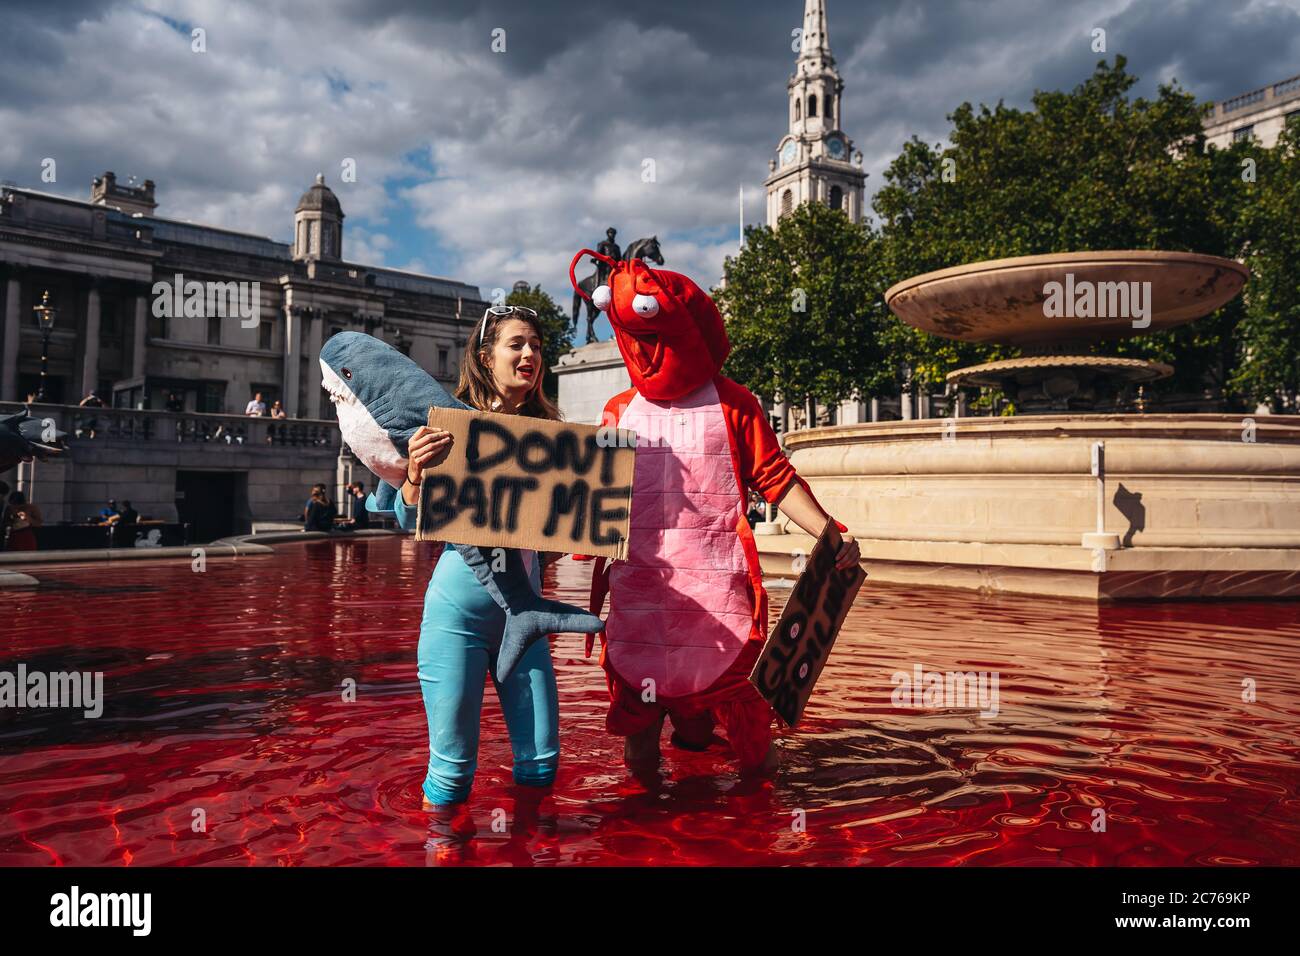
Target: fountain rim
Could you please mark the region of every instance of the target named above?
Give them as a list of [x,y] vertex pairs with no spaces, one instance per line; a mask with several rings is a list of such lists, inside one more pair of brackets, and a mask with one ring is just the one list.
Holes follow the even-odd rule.
[[885,302],[892,308],[892,300],[901,294],[931,282],[983,273],[1056,264],[1067,265],[1078,263],[1087,265],[1178,263],[1196,263],[1219,266],[1238,272],[1245,283],[1251,277],[1249,268],[1237,260],[1209,254],[1160,250],[1101,250],[1095,251],[1049,253],[978,261],[923,273],[901,281],[888,288],[884,295]]
[[912,419],[831,425],[793,430],[782,435],[782,443],[789,452],[818,446],[900,441],[933,441],[942,435],[949,422],[955,423],[958,441],[981,437],[994,440],[1016,438],[1165,438],[1242,443],[1242,432],[1247,419],[1255,426],[1255,444],[1300,445],[1300,416],[1290,415],[1227,413],[1169,413],[1088,413]]

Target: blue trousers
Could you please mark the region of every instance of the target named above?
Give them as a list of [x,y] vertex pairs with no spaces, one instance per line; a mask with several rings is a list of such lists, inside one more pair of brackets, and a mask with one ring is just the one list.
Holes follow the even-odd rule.
[[[428,724],[430,757],[423,792],[431,804],[451,804],[467,800],[476,770],[480,731],[480,716],[486,678],[498,652],[505,616],[454,549],[448,545],[437,564],[427,590],[418,649],[418,672]],[[534,643],[504,683],[493,682],[505,717],[513,753],[513,777],[517,784],[545,787],[554,781],[559,756],[558,695],[548,641]],[[538,569],[534,566],[534,587],[540,587]]]

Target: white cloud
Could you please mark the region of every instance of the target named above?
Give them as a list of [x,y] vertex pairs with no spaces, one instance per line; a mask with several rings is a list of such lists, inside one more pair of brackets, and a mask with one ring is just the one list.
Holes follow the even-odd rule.
[[[551,13],[532,4],[491,9],[450,2],[428,7],[396,0],[269,4],[235,0],[144,0],[64,13],[62,5],[30,6],[12,16],[1,42],[0,175],[38,187],[41,158],[59,159],[58,192],[85,197],[91,177],[105,169],[157,181],[161,214],[289,239],[295,200],[320,171],[344,204],[347,258],[432,271],[491,288],[526,278],[567,302],[569,257],[616,225],[621,243],[657,233],[670,267],[712,285],[735,242],[738,185],[745,183],[747,223],[763,221],[766,162],[784,130],[786,78],[793,62],[787,31],[798,22],[798,1],[772,11],[725,0],[705,6],[666,1],[652,10],[572,3]],[[1064,7],[1009,0],[994,5],[830,4],[830,35],[845,79],[844,126],[866,157],[869,193],[881,185],[880,173],[913,132],[932,142],[948,131],[944,115],[962,100],[1024,102],[1035,85],[1072,86],[1101,58],[1088,49],[1090,26],[1107,25],[1113,52],[1126,52],[1139,73],[1198,68],[1230,85],[1237,30],[1264,44],[1275,36],[1279,62],[1300,43],[1284,36],[1285,8],[1260,2],[1230,17],[1212,17],[1208,0],[1164,4],[1095,0]],[[491,53],[489,26],[509,25],[508,53]],[[189,26],[207,30],[207,53],[190,52]],[[345,159],[356,161],[356,183],[340,181]],[[657,182],[641,181],[645,159],[655,160]]]

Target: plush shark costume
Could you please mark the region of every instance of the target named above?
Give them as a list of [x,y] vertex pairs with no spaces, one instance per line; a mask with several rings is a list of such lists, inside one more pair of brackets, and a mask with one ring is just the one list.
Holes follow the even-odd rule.
[[[615,734],[632,735],[652,726],[668,711],[679,734],[691,723],[708,731],[713,717],[721,721],[743,767],[761,764],[770,743],[770,708],[746,679],[767,634],[767,603],[754,538],[745,516],[747,487],[776,503],[796,481],[807,489],[788,461],[757,399],[744,387],[718,373],[730,349],[724,326],[714,302],[690,278],[633,261],[606,260],[610,267],[609,285],[596,288],[591,301],[607,315],[634,386],[608,402],[603,423],[638,433],[627,560],[594,568],[591,608],[599,613],[607,591],[610,602],[602,656],[611,697],[606,727]],[[584,249],[576,255],[569,273],[583,255],[603,257]],[[652,686],[654,701],[644,700]]]
[[[476,547],[447,544],[428,584],[417,652],[418,672],[428,723],[430,756],[423,791],[430,803],[444,805],[464,801],[469,795],[477,763],[480,715],[486,674],[490,669],[508,729],[514,756],[513,777],[519,785],[544,786],[554,781],[559,751],[557,690],[548,645],[542,638],[546,633],[604,629],[599,617],[577,608],[540,597],[540,571],[534,553],[507,549],[504,570],[493,570],[491,559]],[[429,406],[467,408],[406,356],[372,336],[349,331],[332,336],[321,350],[322,381],[337,409],[341,431],[351,450],[384,482],[366,502],[370,511],[392,510],[400,526],[411,530],[416,525],[416,508],[406,506],[397,490],[406,478],[408,439],[426,421]]]

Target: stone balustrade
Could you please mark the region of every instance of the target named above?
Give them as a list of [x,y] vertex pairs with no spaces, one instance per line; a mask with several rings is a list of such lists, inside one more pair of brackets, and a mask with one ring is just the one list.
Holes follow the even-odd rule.
[[[70,438],[88,439],[92,437],[129,441],[135,443],[167,442],[184,443],[212,443],[236,445],[331,448],[337,451],[342,442],[336,421],[305,419],[274,419],[267,417],[117,408],[98,408],[38,403],[30,406],[32,417],[50,419]],[[23,405],[18,403],[0,403],[0,416],[21,412]]]
[[[250,531],[256,523],[299,522],[311,484],[322,483],[332,490],[331,497],[341,499],[341,486],[352,477],[350,456],[342,456],[341,432],[334,421],[42,404],[29,406],[33,417],[50,420],[65,436],[67,452],[0,475],[12,486],[24,491],[41,507],[46,523],[76,522],[98,513],[108,499],[129,500],[142,516],[170,523],[194,523],[198,541]],[[21,404],[0,402],[0,416],[23,410]],[[206,530],[200,526],[206,517],[216,514],[221,519]],[[374,478],[363,471],[355,476],[374,488]]]

